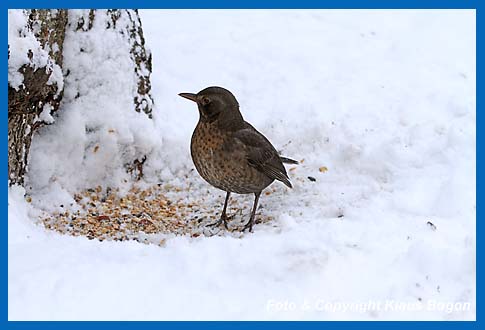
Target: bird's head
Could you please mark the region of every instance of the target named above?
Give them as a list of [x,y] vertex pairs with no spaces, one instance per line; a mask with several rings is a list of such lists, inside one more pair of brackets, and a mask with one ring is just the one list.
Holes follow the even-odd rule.
[[239,105],[236,99],[232,93],[226,89],[219,87],[207,87],[196,94],[190,93],[181,93],[178,95],[197,103],[200,115],[200,120],[206,122],[212,122],[219,121],[223,122],[243,120],[239,110]]

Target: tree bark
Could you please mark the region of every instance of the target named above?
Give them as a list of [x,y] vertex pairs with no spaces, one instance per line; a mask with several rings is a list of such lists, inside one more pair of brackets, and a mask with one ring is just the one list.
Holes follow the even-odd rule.
[[[9,151],[8,162],[9,184],[23,184],[25,175],[28,169],[28,156],[33,134],[42,125],[51,123],[53,119],[49,116],[58,110],[63,96],[63,84],[64,78],[62,74],[64,38],[68,21],[68,10],[39,10],[34,9],[22,11],[26,19],[23,28],[16,31],[15,38],[29,38],[34,36],[40,46],[26,51],[29,62],[17,68],[11,68],[11,56],[20,56],[21,54],[10,51],[11,35],[9,30],[9,76],[8,99],[8,145]],[[153,101],[151,91],[150,76],[152,69],[150,52],[146,48],[140,18],[137,10],[110,10],[106,11],[90,10],[80,18],[75,26],[80,32],[91,30],[96,15],[108,15],[106,29],[113,29],[126,37],[130,47],[130,56],[134,64],[134,73],[138,88],[133,92],[134,110],[145,113],[150,119],[152,115]],[[10,82],[10,73],[11,69],[23,75],[23,83],[18,86]],[[36,59],[48,53],[48,60],[43,66],[39,66]],[[132,163],[139,167],[143,162],[135,159]],[[119,20],[122,16],[130,19]],[[130,169],[129,163],[126,168]]]
[[[23,184],[25,174],[27,170],[27,161],[33,132],[44,123],[38,116],[45,110],[50,114],[58,110],[62,95],[62,84],[52,83],[49,80],[55,69],[60,70],[62,63],[62,49],[67,19],[67,10],[28,10],[23,12],[28,18],[21,34],[26,37],[33,36],[39,41],[42,50],[48,53],[48,60],[45,66],[39,68],[34,61],[38,49],[29,49],[27,54],[30,62],[21,66],[18,70],[23,76],[23,84],[16,88],[12,87],[9,82],[8,91],[8,146],[9,150],[8,163],[9,184]],[[11,56],[18,56],[18,54],[13,54],[9,52],[9,61]]]

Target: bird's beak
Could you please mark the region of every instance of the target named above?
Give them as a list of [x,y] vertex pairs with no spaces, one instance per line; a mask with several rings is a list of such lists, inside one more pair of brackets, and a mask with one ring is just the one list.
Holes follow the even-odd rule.
[[179,93],[178,95],[185,98],[195,102],[197,102],[197,98],[196,100],[197,95],[192,93]]

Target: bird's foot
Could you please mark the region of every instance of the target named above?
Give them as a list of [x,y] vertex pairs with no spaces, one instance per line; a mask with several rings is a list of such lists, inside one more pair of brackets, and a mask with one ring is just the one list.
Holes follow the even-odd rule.
[[246,225],[243,227],[242,232],[245,232],[247,228],[248,230],[249,228],[249,232],[252,232],[253,222],[252,220],[249,220],[247,224],[246,222]]
[[217,227],[223,223],[225,228],[228,229],[229,229],[228,226],[227,221],[231,219],[235,216],[235,214],[230,216],[224,214],[222,215],[221,215],[220,219],[213,223],[206,225],[206,227]]

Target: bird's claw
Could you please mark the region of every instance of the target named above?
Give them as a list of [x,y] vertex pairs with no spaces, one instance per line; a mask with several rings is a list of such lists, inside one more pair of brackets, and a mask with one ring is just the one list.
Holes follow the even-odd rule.
[[207,226],[205,227],[217,227],[222,223],[223,223],[225,228],[228,229],[227,222],[221,218],[217,221],[213,223],[205,225]]
[[242,232],[245,232],[247,228],[248,230],[249,228],[249,232],[252,232],[252,225],[253,227],[252,221],[250,221],[243,227]]
[[213,223],[206,225],[206,227],[218,227],[222,222],[224,225],[225,229],[229,230],[228,226],[227,221],[233,218],[235,215],[228,216],[226,215],[221,215],[220,219]]

